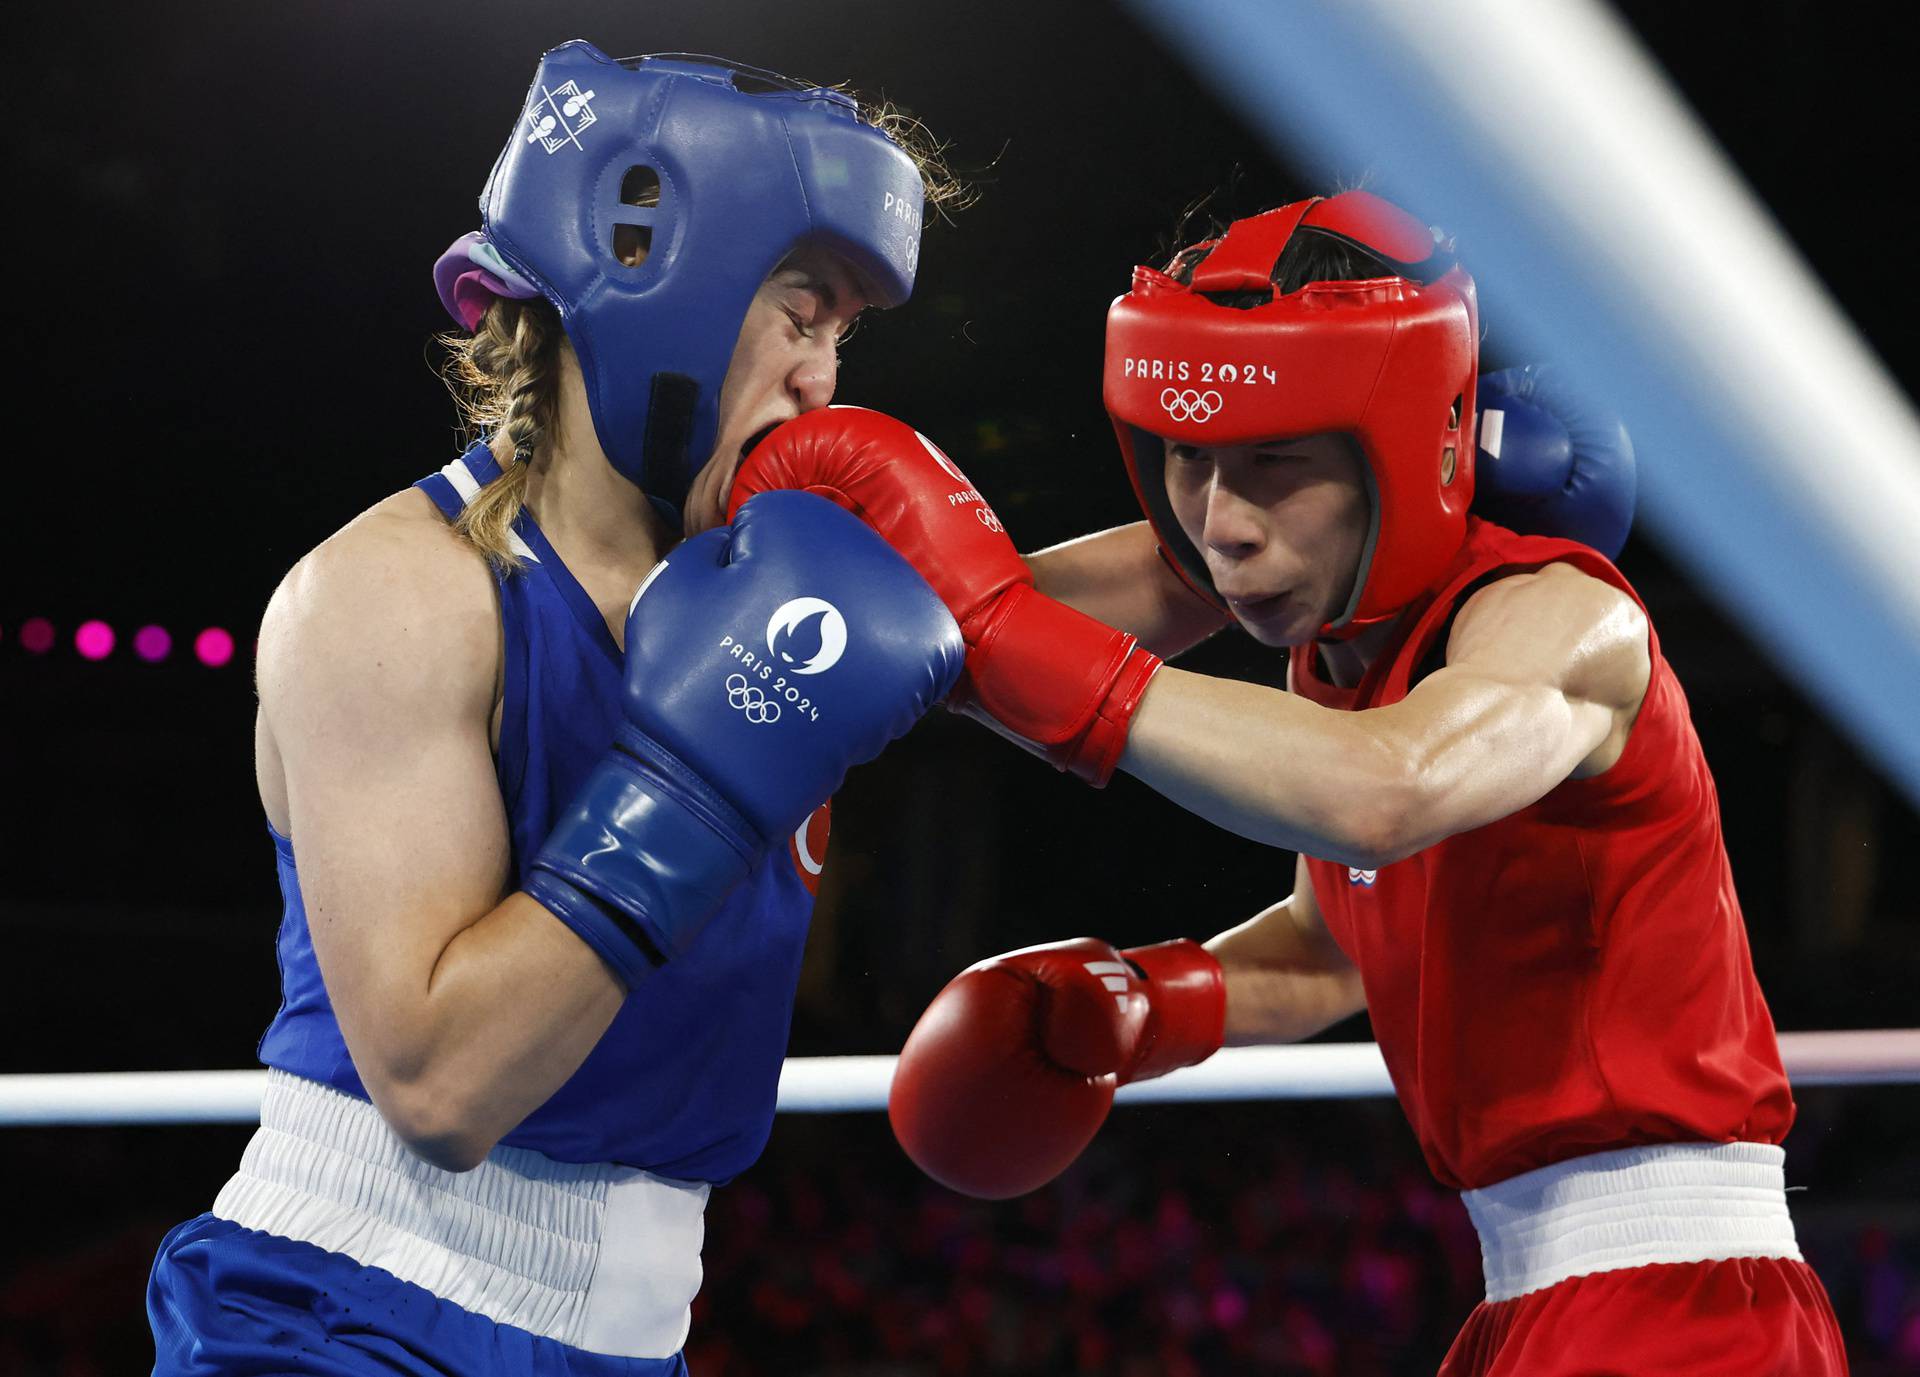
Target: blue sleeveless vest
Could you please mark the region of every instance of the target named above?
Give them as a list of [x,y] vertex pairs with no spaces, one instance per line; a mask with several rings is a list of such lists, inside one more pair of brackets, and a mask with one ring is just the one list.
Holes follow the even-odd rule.
[[[682,1180],[725,1181],[753,1163],[768,1138],[812,903],[810,878],[819,872],[826,832],[824,807],[788,847],[774,851],[730,897],[687,953],[637,985],[581,1069],[501,1142],[571,1162],[617,1162]],[[624,662],[599,609],[557,556],[528,511],[515,524],[515,547],[525,567],[496,574],[504,635],[504,694],[496,772],[510,823],[513,875],[522,882],[553,821],[607,749],[617,717]],[[284,1001],[258,1047],[263,1063],[368,1098],[345,1046],[314,956],[291,841],[273,834],[284,909],[277,942]],[[500,470],[484,442],[417,484],[450,520]]]

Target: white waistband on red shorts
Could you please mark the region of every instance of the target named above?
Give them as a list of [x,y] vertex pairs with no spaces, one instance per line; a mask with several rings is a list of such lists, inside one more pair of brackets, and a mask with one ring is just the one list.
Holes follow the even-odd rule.
[[270,1070],[259,1130],[247,1145],[239,1171],[220,1192],[212,1213],[246,1227],[313,1244],[390,1273],[468,1310],[590,1352],[641,1358],[667,1358],[683,1347],[702,1274],[700,1258],[708,1184],[669,1180],[615,1164],[562,1164],[534,1151],[498,1146],[471,1172],[446,1172],[415,1157],[369,1103],[302,1078]]
[[1480,1238],[1487,1300],[1501,1302],[1580,1275],[1649,1265],[1743,1258],[1800,1258],[1784,1189],[1784,1151],[1778,1145],[1678,1143],[1610,1151],[1574,1158],[1463,1195]]

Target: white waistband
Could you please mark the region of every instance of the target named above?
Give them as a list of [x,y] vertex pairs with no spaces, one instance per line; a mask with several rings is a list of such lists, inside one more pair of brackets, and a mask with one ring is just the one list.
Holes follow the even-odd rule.
[[1487,1300],[1501,1302],[1577,1276],[1645,1265],[1743,1258],[1800,1258],[1784,1190],[1784,1150],[1772,1145],[1680,1143],[1611,1151],[1580,1157],[1523,1174],[1462,1196],[1481,1240]]
[[673,1181],[612,1164],[565,1164],[526,1149],[497,1147],[470,1173],[441,1171],[412,1155],[371,1104],[285,1072],[269,1071],[260,1129],[248,1143],[238,1172],[221,1190],[212,1213],[242,1226],[309,1243],[392,1273],[470,1311],[588,1351],[627,1357],[664,1358],[683,1347],[702,1274],[700,1258],[708,1184]]

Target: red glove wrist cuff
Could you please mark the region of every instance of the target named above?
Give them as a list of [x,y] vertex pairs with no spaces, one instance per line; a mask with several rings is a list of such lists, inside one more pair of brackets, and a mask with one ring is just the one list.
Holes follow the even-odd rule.
[[1182,939],[1121,951],[1121,955],[1139,969],[1146,980],[1151,1014],[1133,1064],[1119,1077],[1122,1084],[1153,1078],[1204,1061],[1223,1046],[1226,1005],[1224,972],[1217,958],[1196,942]]
[[1124,751],[1133,715],[1151,679],[1163,663],[1160,658],[1134,643],[1089,726],[1072,744],[1064,759],[1054,762],[1062,769],[1071,771],[1097,788],[1103,788],[1110,780]]
[[983,713],[1060,769],[1072,772],[1100,788],[1109,781],[1123,751],[1132,715],[1161,661],[1131,636],[1025,586],[1016,585],[1001,595],[991,607],[962,626],[969,648],[967,673],[948,700],[963,711]]

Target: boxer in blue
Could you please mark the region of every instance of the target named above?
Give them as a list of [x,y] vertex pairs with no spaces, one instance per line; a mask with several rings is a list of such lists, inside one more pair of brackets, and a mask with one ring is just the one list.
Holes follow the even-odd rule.
[[769,1131],[830,796],[849,765],[870,758],[944,696],[962,667],[959,629],[925,582],[861,522],[813,494],[767,492],[723,521],[722,502],[749,439],[832,398],[838,339],[861,309],[903,301],[917,265],[922,169],[841,94],[682,57],[615,61],[578,41],[548,53],[482,197],[483,231],[455,242],[434,273],[444,302],[471,335],[460,354],[492,431],[437,474],[377,504],[300,561],[270,601],[260,634],[257,775],[286,903],[278,941],[284,1000],[259,1049],[270,1075],[260,1129],[212,1209],[163,1241],[147,1295],[160,1374],[681,1374],[708,1191],[754,1161]]

